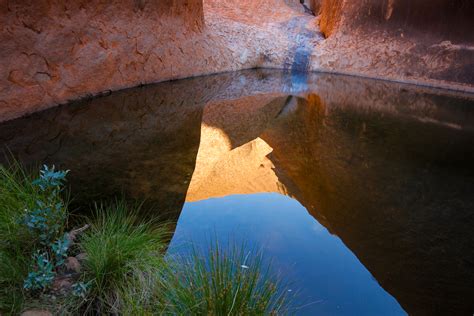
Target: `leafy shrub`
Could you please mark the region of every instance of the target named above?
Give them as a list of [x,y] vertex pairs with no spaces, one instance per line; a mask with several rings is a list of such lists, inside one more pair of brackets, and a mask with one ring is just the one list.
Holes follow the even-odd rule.
[[45,166],[40,172],[40,177],[33,181],[17,162],[13,162],[9,168],[0,165],[0,220],[0,310],[10,312],[18,312],[22,305],[26,294],[22,289],[34,291],[44,290],[52,284],[58,266],[63,265],[66,251],[63,237],[59,238],[64,231],[67,216],[65,204],[60,195],[67,171],[56,171]]
[[34,186],[38,187],[41,194],[35,202],[35,208],[32,210],[26,209],[25,223],[32,233],[38,237],[41,243],[46,246],[50,246],[59,235],[63,232],[67,218],[66,208],[60,195],[68,171],[55,171],[54,165],[51,169],[44,165],[40,172],[40,177],[32,182]]
[[50,286],[54,280],[55,274],[53,270],[54,266],[48,258],[46,254],[42,253],[38,253],[34,255],[35,270],[29,273],[27,277],[24,282],[24,288],[30,290],[42,290]]
[[90,283],[78,282],[72,285],[72,295],[73,295],[80,298],[85,299],[90,287]]
[[91,225],[73,249],[85,255],[79,280],[71,286],[70,291],[58,297],[51,288],[57,276],[63,276],[65,260],[71,250],[71,235],[65,232],[67,221],[67,204],[60,198],[67,171],[56,171],[46,166],[40,171],[40,177],[33,181],[16,163],[9,168],[0,167],[0,312],[17,315],[25,305],[25,301],[37,298],[46,302],[49,309],[59,314],[102,314],[145,315],[165,314],[178,315],[196,314],[215,315],[252,315],[281,314],[286,311],[288,298],[278,279],[269,273],[270,267],[262,265],[262,255],[245,255],[242,249],[221,250],[216,242],[207,255],[196,250],[190,258],[165,257],[167,235],[169,225],[140,217],[140,206],[130,206],[124,201],[117,201],[114,205],[96,207],[94,216],[85,219]]
[[40,245],[36,245],[37,253],[33,255],[33,261],[32,270],[28,275],[24,282],[24,288],[28,290],[44,290],[52,285],[56,273],[55,269],[64,264],[64,260],[67,256],[67,252],[70,244],[67,234],[59,237],[64,231],[67,215],[65,206],[60,195],[68,171],[55,171],[54,165],[51,169],[44,165],[40,172],[40,177],[31,183],[37,187],[42,194],[37,198],[35,210],[30,211],[27,208],[24,221],[31,233],[33,239],[38,241]]
[[64,234],[62,238],[57,239],[57,240],[50,244],[52,254],[54,255],[55,265],[57,267],[59,267],[63,265],[68,255],[68,251],[70,247],[71,243],[68,234]]

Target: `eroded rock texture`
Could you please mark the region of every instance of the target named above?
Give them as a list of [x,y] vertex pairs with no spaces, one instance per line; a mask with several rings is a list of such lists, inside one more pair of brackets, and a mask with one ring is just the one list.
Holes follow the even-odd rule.
[[[297,0],[253,1],[228,1],[206,0],[203,6],[202,0],[82,0],[67,2],[56,0],[12,1],[0,0],[0,120],[6,120],[76,98],[148,83],[212,73],[258,67],[288,68],[295,64],[295,53],[302,40],[298,36],[315,17],[305,13]],[[305,30],[304,43],[323,39],[317,31]]]
[[[114,1],[102,0],[69,2],[50,0],[30,1],[2,1],[0,21],[2,28],[0,34],[0,85],[1,115],[14,116],[26,112],[89,94],[95,94],[107,90],[114,90],[129,86],[174,76],[172,66],[179,67],[168,58],[178,54],[183,47],[172,43],[181,42],[193,32],[199,32],[203,25],[203,15],[201,1],[197,0],[161,1]],[[171,29],[181,30],[171,37]]]
[[[474,2],[467,0],[305,0],[303,5],[297,0],[82,0],[73,1],[46,0],[0,0],[0,120],[7,120],[73,99],[148,83],[213,73],[259,67],[336,72],[440,86],[474,92],[474,21]],[[316,12],[317,18],[308,8]]]
[[431,1],[419,0],[311,0],[312,9],[320,13],[319,24],[327,39],[313,51],[312,63],[313,69],[348,73],[395,80],[438,85],[472,91],[474,79],[474,2],[467,0],[435,0]]

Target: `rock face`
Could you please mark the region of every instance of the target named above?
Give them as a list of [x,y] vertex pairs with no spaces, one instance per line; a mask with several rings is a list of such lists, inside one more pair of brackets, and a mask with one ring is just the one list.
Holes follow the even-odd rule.
[[[295,51],[298,44],[297,37],[315,17],[304,13],[296,0],[255,1],[227,2],[208,0],[203,4],[202,0],[161,0],[157,1],[137,0],[82,0],[66,3],[58,0],[12,1],[0,0],[0,120],[10,119],[73,99],[148,83],[212,73],[258,67],[290,68],[294,63]],[[309,41],[323,39],[317,31],[306,30],[304,39]]]
[[319,25],[326,38],[313,52],[312,69],[318,70],[347,73],[394,80],[437,85],[473,91],[474,79],[474,31],[474,19],[474,2],[467,0],[435,0],[431,1],[419,0],[312,0],[311,6],[314,11],[320,13]]
[[57,0],[0,0],[0,120],[10,119],[75,99],[148,83],[213,73],[259,67],[336,72],[455,88],[474,92],[474,37],[473,26],[474,2],[466,0],[305,0],[305,4],[320,16],[314,16],[296,0],[79,0],[67,3]]
[[[180,37],[188,38],[203,27],[202,1],[198,0],[123,1],[115,0],[74,1],[66,3],[62,1],[48,0],[37,1],[2,1],[0,20],[2,27],[0,34],[0,94],[1,114],[10,108],[13,116],[31,109],[37,110],[50,105],[60,103],[89,94],[96,94],[106,90],[115,90],[129,86],[173,77],[172,65],[177,66],[169,57],[175,54],[175,60],[182,57],[177,53],[184,48],[172,43],[177,42],[186,42]],[[170,36],[172,29],[181,31],[174,37]]]

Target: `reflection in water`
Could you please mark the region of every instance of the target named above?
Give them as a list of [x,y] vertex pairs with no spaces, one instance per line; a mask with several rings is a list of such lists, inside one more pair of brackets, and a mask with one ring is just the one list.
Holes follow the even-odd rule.
[[[219,214],[211,209],[204,216],[209,201],[232,199],[230,195],[245,194],[241,212],[258,219],[269,233],[273,225],[288,224],[274,229],[280,234],[271,234],[298,253],[308,252],[307,256],[300,256],[300,273],[324,272],[335,279],[333,283],[315,281],[306,286],[308,296],[322,297],[331,304],[315,305],[323,313],[337,313],[323,306],[343,306],[358,313],[400,311],[380,287],[370,280],[361,263],[385,290],[395,298],[406,312],[416,314],[471,314],[474,310],[474,232],[474,202],[472,197],[474,186],[474,103],[472,97],[388,83],[329,75],[309,74],[304,85],[293,81],[291,74],[269,71],[249,71],[237,73],[183,80],[123,91],[106,97],[76,103],[0,124],[0,143],[27,164],[47,162],[72,170],[71,185],[78,204],[87,199],[111,197],[121,193],[134,198],[145,198],[177,219],[185,202],[182,220],[191,210],[202,215],[196,221],[202,227],[207,223],[216,223],[217,227],[234,227],[243,216],[233,216],[217,221]],[[300,238],[308,219],[295,227],[274,203],[288,205],[295,202],[286,196],[298,201],[312,217],[341,239],[350,252],[333,236],[307,234]],[[350,288],[325,265],[314,261],[314,252],[324,248],[329,263],[347,263],[345,277],[364,283],[367,296],[343,294]],[[260,200],[249,210],[244,207],[254,193],[277,192],[281,195],[257,195]],[[283,262],[292,260],[290,250],[281,248],[282,254],[276,253]],[[244,234],[258,242],[260,233],[258,228]],[[293,210],[295,220],[304,213],[292,204],[286,210]]]
[[298,291],[294,304],[298,315],[404,315],[403,311],[395,299],[385,292],[352,252],[348,250],[342,241],[330,233],[309,214],[302,205],[295,200],[285,196],[273,193],[232,195],[217,199],[213,198],[191,203],[186,203],[181,213],[169,252],[191,252],[193,247],[187,241],[191,240],[196,241],[205,249],[209,246],[210,239],[216,236],[221,245],[234,244],[246,244],[249,251],[263,247],[268,258],[272,258],[272,266],[291,281],[289,288],[291,292]]

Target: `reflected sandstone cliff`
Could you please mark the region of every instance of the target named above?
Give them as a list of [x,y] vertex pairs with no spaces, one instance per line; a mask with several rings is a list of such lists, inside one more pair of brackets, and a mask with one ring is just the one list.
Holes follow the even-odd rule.
[[276,192],[296,198],[317,220],[342,239],[386,290],[394,296],[409,314],[469,314],[474,308],[474,258],[473,245],[474,203],[472,196],[474,185],[474,101],[464,96],[394,84],[327,75],[311,75],[302,83],[283,73],[264,71],[200,78],[129,90],[83,103],[63,107],[2,124],[0,128],[0,143],[27,164],[42,162],[53,163],[72,170],[71,181],[73,193],[82,198],[113,196],[121,193],[133,198],[145,198],[178,216],[184,202],[244,193]]

